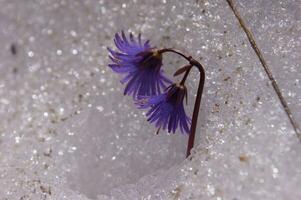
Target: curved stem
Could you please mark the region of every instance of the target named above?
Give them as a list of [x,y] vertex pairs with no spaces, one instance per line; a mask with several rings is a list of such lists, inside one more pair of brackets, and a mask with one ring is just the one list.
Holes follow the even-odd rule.
[[190,72],[192,68],[192,64],[186,71],[180,83],[180,85],[184,85],[189,73],[190,73]]
[[195,101],[193,113],[192,120],[188,142],[186,155],[186,159],[191,153],[191,149],[193,148],[194,144],[196,129],[198,116],[200,107],[201,99],[203,91],[205,80],[205,72],[203,66],[195,60],[193,59],[191,59],[190,63],[198,68],[200,73],[200,77],[199,82],[196,99]]
[[186,59],[186,60],[190,62],[190,61],[192,57],[188,56],[190,57],[188,57],[179,51],[174,49],[169,48],[165,48],[158,51],[158,53],[172,52],[177,54],[181,56]]
[[[194,106],[191,125],[190,132],[188,140],[186,155],[186,159],[191,153],[191,149],[193,148],[194,144],[196,129],[200,106],[205,80],[205,71],[202,65],[197,61],[190,56],[189,57],[177,50],[168,48],[166,48],[158,51],[159,53],[172,52],[177,54],[181,56],[187,60],[190,64],[191,65],[197,67],[200,73],[199,85],[198,86],[197,94]],[[189,73],[191,68],[187,70],[181,83],[183,82],[184,83]]]

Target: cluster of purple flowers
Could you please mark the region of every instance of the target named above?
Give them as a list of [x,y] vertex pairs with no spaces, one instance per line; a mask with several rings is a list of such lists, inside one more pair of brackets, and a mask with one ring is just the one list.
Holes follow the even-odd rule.
[[128,39],[122,31],[121,35],[117,33],[115,36],[114,41],[118,51],[115,51],[109,48],[110,56],[109,56],[112,62],[109,66],[113,71],[119,74],[125,74],[121,81],[122,84],[126,84],[124,92],[125,95],[131,95],[139,109],[150,109],[147,113],[148,121],[155,124],[158,129],[162,128],[170,133],[174,133],[179,128],[182,133],[190,133],[189,127],[191,120],[186,114],[184,108],[184,98],[187,97],[187,89],[183,83],[173,83],[167,78],[162,69],[162,52],[149,45],[149,40],[143,42],[140,34],[136,39],[131,33]]

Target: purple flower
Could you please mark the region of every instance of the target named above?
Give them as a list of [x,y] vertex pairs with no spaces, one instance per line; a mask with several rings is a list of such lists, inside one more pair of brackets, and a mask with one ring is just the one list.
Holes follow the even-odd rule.
[[117,73],[122,74],[126,74],[124,78],[120,82],[126,85],[124,92],[125,95],[132,95],[136,100],[140,96],[148,96],[160,94],[162,89],[166,88],[166,83],[171,83],[169,79],[163,75],[163,70],[161,69],[162,63],[162,54],[157,51],[149,45],[149,40],[142,42],[140,33],[137,39],[134,38],[132,34],[130,34],[129,40],[125,35],[123,31],[120,36],[116,32],[114,42],[119,51],[114,51],[109,48],[108,49],[111,55],[109,57],[113,63],[108,66]]
[[156,127],[160,129],[160,128],[167,129],[170,134],[170,132],[175,133],[176,129],[179,127],[182,133],[190,134],[189,128],[190,122],[191,124],[191,119],[187,116],[185,112],[183,102],[185,96],[187,99],[187,90],[185,86],[177,84],[172,84],[166,91],[165,93],[149,97],[142,98],[135,103],[142,109],[146,108],[150,108],[146,115],[150,123],[155,123]]

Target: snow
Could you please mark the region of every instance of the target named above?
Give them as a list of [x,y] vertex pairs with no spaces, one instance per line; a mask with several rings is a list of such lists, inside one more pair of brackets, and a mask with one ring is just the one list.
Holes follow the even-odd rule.
[[[0,199],[48,199],[96,200],[161,199],[195,199],[200,200],[247,199],[300,199],[301,169],[301,145],[280,102],[246,36],[226,1],[216,0],[207,1],[135,0],[128,1],[108,0],[91,1],[53,0],[34,1],[0,0],[0,40],[3,48],[0,54],[0,169]],[[142,111],[135,108],[131,98],[122,96],[123,87],[119,81],[119,77],[108,68],[108,57],[107,46],[113,47],[113,35],[120,30],[136,34],[140,33],[158,47],[175,47],[192,56],[203,64],[206,70],[206,79],[199,120],[196,146],[190,159],[185,159],[187,136],[181,134],[169,135],[163,131],[156,135],[156,128],[148,123]],[[239,0],[235,4],[253,33],[290,107],[297,122],[301,123],[300,108],[300,21],[300,3],[296,1],[249,1]],[[170,75],[185,62],[178,56],[166,54],[164,58],[164,68]],[[188,82],[189,96],[188,111],[191,115],[198,79],[197,70],[193,70]]]

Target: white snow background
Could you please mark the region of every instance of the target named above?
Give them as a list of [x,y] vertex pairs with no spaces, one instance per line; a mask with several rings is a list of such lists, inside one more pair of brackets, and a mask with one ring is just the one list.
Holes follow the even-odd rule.
[[[183,1],[159,0],[0,0],[0,118],[0,200],[7,200],[147,200],[184,200],[188,199],[201,200],[301,200],[301,144],[264,70],[239,23],[225,0],[189,0]],[[206,67],[206,80],[198,124],[196,146],[190,159],[185,159],[187,136],[178,133],[170,135],[163,131],[156,135],[156,128],[147,122],[143,111],[136,109],[131,98],[123,96],[123,86],[119,81],[120,77],[112,72],[107,66],[109,62],[106,46],[113,47],[114,34],[122,30],[136,34],[142,33],[144,39],[150,39],[152,44],[158,47],[174,47],[191,55]],[[255,38],[297,122],[301,124],[301,16],[301,0],[274,1],[268,0],[236,0],[235,4]],[[191,114],[198,81],[198,70],[193,70],[188,82],[189,100],[187,111]],[[170,75],[185,62],[178,56],[167,54],[164,58],[164,70]]]

